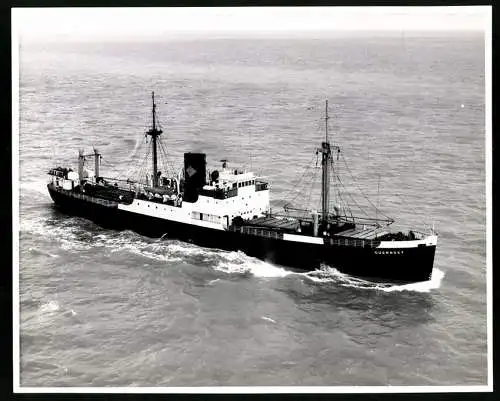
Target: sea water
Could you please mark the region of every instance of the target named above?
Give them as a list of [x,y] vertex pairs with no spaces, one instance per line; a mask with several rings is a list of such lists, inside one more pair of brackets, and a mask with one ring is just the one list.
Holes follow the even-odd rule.
[[[472,385],[487,384],[486,298],[484,38],[477,34],[416,36],[330,36],[310,38],[161,38],[140,42],[64,43],[20,44],[20,386],[325,386]],[[54,207],[46,188],[47,170],[58,165],[77,167],[78,148],[97,147],[103,155],[101,175],[129,177],[142,166],[152,91],[155,91],[167,158],[160,160],[168,170],[181,167],[183,151],[204,151],[210,164],[217,168],[219,159],[229,159],[229,164],[251,169],[271,182],[272,209],[278,210],[286,201],[315,199],[320,187],[311,185],[305,172],[320,177],[314,154],[324,135],[324,103],[330,99],[329,139],[340,146],[348,166],[336,161],[339,174],[356,179],[352,195],[359,189],[387,215],[404,224],[427,230],[434,224],[439,236],[433,275],[429,282],[403,285],[371,282],[341,274],[331,265],[305,274],[237,253],[199,247],[167,237],[160,240],[103,228],[82,218],[65,216]]]

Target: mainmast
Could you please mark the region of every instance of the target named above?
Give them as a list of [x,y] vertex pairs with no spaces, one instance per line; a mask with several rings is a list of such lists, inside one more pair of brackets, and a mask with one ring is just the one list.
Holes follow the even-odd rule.
[[335,145],[331,146],[329,141],[328,132],[328,122],[329,118],[328,111],[328,100],[326,100],[325,107],[325,141],[321,143],[321,147],[316,150],[322,153],[322,189],[321,193],[322,213],[322,221],[325,226],[330,222],[328,218],[329,214],[330,188],[330,170],[333,169],[332,149],[339,153],[340,151],[339,146]]
[[326,100],[325,111],[325,140],[322,144],[322,147],[317,150],[322,153],[322,191],[321,195],[322,201],[322,220],[324,223],[328,223],[329,205],[329,175],[331,159],[331,149],[330,144],[328,140],[328,100]]
[[162,134],[162,130],[156,128],[156,105],[154,99],[154,90],[152,93],[152,104],[153,102],[152,111],[152,118],[153,116],[152,124],[152,128],[147,131],[147,135],[150,135],[152,139],[152,150],[153,150],[152,154],[153,160],[152,158],[153,170],[153,187],[158,187],[157,164],[157,140],[158,136]]

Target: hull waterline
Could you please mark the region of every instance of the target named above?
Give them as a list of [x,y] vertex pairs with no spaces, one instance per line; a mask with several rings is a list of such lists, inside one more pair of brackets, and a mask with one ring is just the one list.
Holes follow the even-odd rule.
[[87,218],[105,228],[121,230],[129,229],[146,236],[154,238],[165,237],[189,242],[201,246],[232,251],[241,251],[250,256],[273,263],[305,271],[317,270],[323,263],[333,267],[343,273],[366,278],[374,278],[400,283],[426,281],[431,278],[435,250],[435,246],[416,247],[403,249],[399,248],[375,248],[316,244],[288,241],[279,239],[254,236],[232,231],[218,230],[120,210],[115,202],[102,202],[96,203],[54,190],[49,183],[48,188],[50,195],[58,208],[64,213]]

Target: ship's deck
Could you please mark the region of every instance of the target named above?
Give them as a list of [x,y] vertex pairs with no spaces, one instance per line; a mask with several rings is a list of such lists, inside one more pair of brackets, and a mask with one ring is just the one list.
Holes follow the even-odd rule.
[[[301,225],[299,220],[294,219],[280,218],[269,216],[264,216],[244,221],[242,225],[279,231],[286,232],[300,233],[299,228],[301,228],[304,235],[312,235],[311,230],[304,229]],[[342,227],[336,228],[341,231],[335,232],[334,227],[330,231],[331,238],[344,238],[364,240],[373,240],[389,233],[384,228],[371,226],[367,227],[359,226],[352,229],[352,225],[347,229],[342,230]]]
[[287,230],[292,231],[296,231],[299,227],[299,222],[296,220],[292,220],[284,219],[273,217],[258,217],[244,222],[243,225],[248,226],[258,227],[269,228],[287,231]]
[[134,200],[135,192],[126,190],[116,187],[112,186],[108,186],[94,185],[87,184],[84,186],[85,194],[88,195],[107,200],[124,203],[130,203]]
[[389,233],[384,228],[376,227],[355,227],[357,228],[350,229],[333,234],[333,237],[337,237],[357,239],[373,240]]

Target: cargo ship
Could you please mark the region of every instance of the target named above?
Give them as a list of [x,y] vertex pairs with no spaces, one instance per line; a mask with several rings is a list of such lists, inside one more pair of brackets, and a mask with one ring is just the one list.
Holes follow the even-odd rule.
[[[325,106],[325,137],[316,151],[317,158],[321,158],[321,210],[295,208],[286,204],[280,212],[272,211],[270,205],[270,186],[268,181],[250,171],[229,167],[227,160],[220,160],[220,167],[207,172],[206,153],[184,152],[184,165],[176,172],[162,173],[158,167],[158,158],[164,150],[161,140],[162,130],[158,120],[154,92],[152,96],[152,122],[144,134],[148,142],[146,157],[151,168],[138,179],[105,177],[101,175],[101,155],[97,149],[88,154],[79,149],[77,172],[70,168],[56,167],[49,170],[48,191],[56,206],[66,214],[85,217],[106,228],[120,230],[128,229],[149,237],[178,239],[202,246],[241,252],[275,264],[306,271],[315,270],[325,265],[333,267],[343,273],[368,279],[404,283],[431,280],[438,235],[433,228],[427,233],[414,230],[394,232],[388,228],[395,220],[354,216],[348,207],[331,206],[331,179],[336,176],[335,163],[341,153],[340,147],[330,143],[328,132],[328,100]],[[89,160],[94,162],[93,172],[87,168]]]

